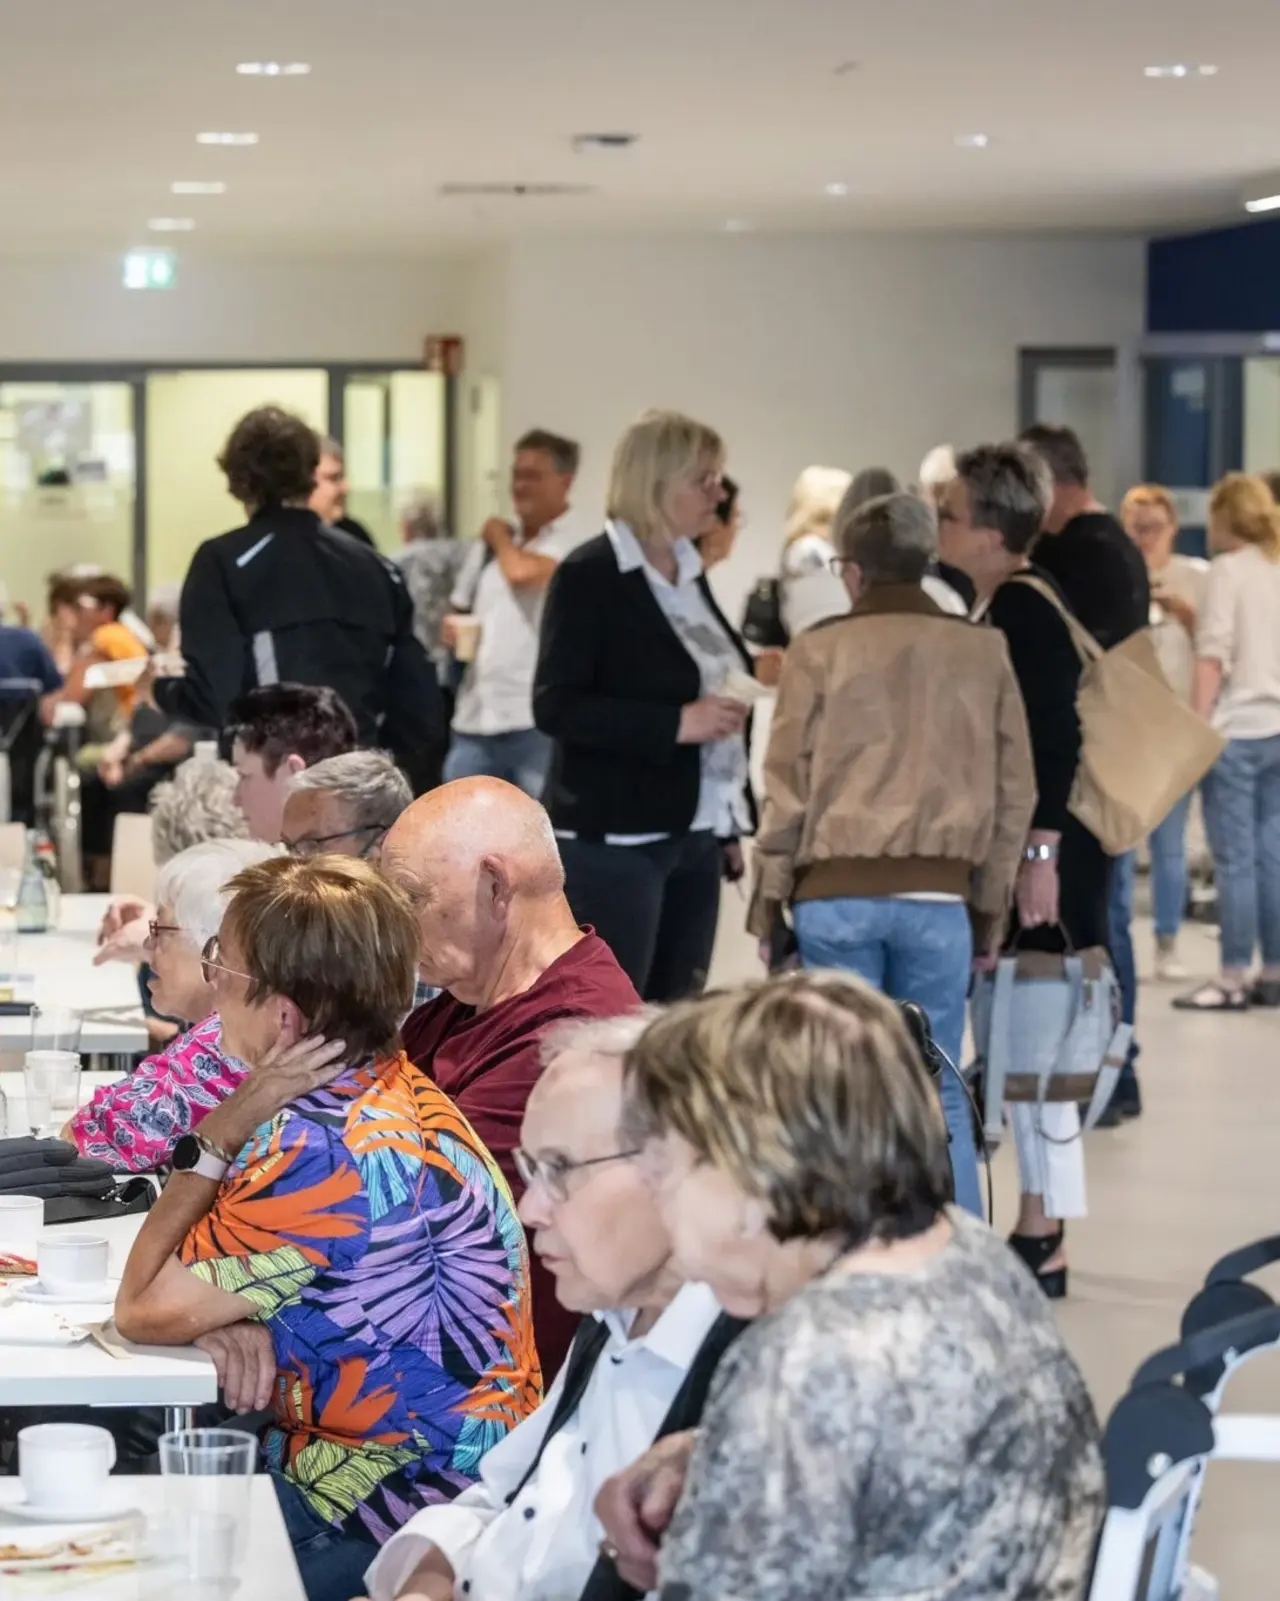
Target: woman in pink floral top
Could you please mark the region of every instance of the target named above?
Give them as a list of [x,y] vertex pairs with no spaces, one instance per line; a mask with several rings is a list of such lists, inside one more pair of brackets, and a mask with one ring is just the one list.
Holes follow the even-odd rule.
[[128,1173],[153,1171],[169,1163],[174,1145],[237,1087],[247,1068],[221,1051],[221,1024],[214,1010],[213,992],[202,973],[201,954],[206,942],[216,935],[228,900],[223,887],[243,869],[275,854],[274,849],[253,840],[211,840],[180,853],[162,868],[157,885],[157,911],[147,948],[152,995],[159,1013],[196,1023],[161,1052],[147,1057],[129,1076],[98,1090],[61,1131],[85,1155],[99,1158]]

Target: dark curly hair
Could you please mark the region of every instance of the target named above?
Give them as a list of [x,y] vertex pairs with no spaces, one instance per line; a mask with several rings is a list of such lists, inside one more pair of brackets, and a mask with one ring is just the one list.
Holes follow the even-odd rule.
[[226,475],[230,495],[250,509],[293,503],[305,503],[312,493],[320,455],[320,441],[315,431],[301,418],[273,405],[250,411],[237,424],[218,459],[218,465]]
[[344,699],[330,687],[287,683],[256,687],[231,703],[226,737],[239,741],[247,753],[261,753],[266,776],[273,776],[288,755],[300,755],[307,767],[327,758],[354,750],[359,742],[356,722]]

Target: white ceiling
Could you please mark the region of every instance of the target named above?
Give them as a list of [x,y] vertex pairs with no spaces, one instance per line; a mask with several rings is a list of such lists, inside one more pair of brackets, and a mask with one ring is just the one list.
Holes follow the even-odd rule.
[[[1280,55],[1280,5],[1270,0],[127,0],[0,0],[0,250],[82,249],[171,242],[145,229],[152,215],[192,215],[199,226],[180,246],[282,253],[408,253],[544,229],[721,228],[730,220],[765,229],[1087,227],[1153,228],[1238,217],[1237,192],[1244,179],[1280,166],[1275,67]],[[440,197],[443,182],[591,182],[599,192],[574,199],[473,201]],[[577,157],[568,140],[584,129],[638,132],[642,142],[623,157]],[[237,77],[234,64],[248,58],[310,61],[310,77],[268,80]],[[194,136],[203,129],[258,131],[262,143],[247,151],[198,148]],[[1143,65],[1181,61],[1218,66],[1213,78],[1148,81]],[[225,179],[227,196],[183,200],[168,194],[173,179]],[[990,134],[986,151],[957,150],[956,135]],[[829,181],[848,183],[847,199],[823,195]]]

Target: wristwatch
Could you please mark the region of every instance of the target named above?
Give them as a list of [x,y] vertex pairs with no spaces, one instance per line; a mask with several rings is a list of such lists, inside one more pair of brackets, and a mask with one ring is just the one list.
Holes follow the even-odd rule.
[[1028,862],[1057,862],[1059,855],[1059,848],[1057,844],[1042,843],[1026,845],[1023,854],[1023,861]]
[[178,1140],[173,1150],[172,1165],[175,1171],[192,1172],[198,1176],[220,1182],[224,1178],[234,1159],[208,1141],[196,1134],[186,1134]]

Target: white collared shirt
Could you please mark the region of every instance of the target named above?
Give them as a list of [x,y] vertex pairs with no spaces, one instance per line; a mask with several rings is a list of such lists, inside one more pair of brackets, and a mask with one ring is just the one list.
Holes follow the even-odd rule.
[[[486,560],[483,539],[465,562],[450,602],[455,608],[467,610],[482,623],[476,657],[467,669],[459,691],[453,725],[456,732],[472,735],[489,735],[533,728],[532,689],[538,649],[538,638],[546,591],[545,586],[515,590],[506,578],[497,559]],[[517,524],[514,538],[521,549],[559,561],[581,542],[586,533],[569,510],[526,541]]]
[[594,1512],[594,1500],[604,1481],[636,1460],[651,1444],[697,1352],[721,1309],[707,1285],[684,1285],[647,1334],[633,1341],[627,1337],[635,1312],[612,1311],[594,1314],[608,1329],[608,1340],[575,1412],[547,1445],[535,1474],[508,1508],[506,1501],[536,1456],[563,1386],[563,1369],[538,1410],[504,1437],[484,1456],[479,1480],[450,1503],[421,1510],[386,1543],[365,1577],[371,1601],[392,1601],[432,1544],[447,1557],[456,1575],[455,1593],[484,1601],[576,1601],[595,1563],[603,1530]]

